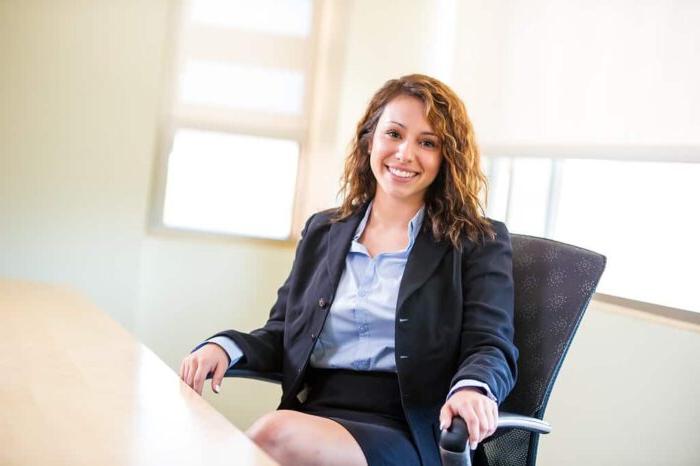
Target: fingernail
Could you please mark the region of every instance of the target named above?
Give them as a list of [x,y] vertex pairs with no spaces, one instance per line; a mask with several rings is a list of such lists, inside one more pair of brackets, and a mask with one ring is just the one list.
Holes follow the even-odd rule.
[[446,423],[442,422],[440,424],[440,430],[444,430],[445,428],[445,424]]
[[216,393],[219,393],[220,391],[220,385],[215,385],[215,387],[214,388]]
[[475,443],[471,443],[470,445],[470,449],[473,450],[475,450],[477,448],[477,444]]

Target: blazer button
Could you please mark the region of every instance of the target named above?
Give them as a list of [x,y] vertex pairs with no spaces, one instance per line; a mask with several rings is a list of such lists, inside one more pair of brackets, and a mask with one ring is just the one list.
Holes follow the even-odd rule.
[[318,302],[319,308],[324,309],[327,305],[328,304],[326,300],[324,298],[320,298]]

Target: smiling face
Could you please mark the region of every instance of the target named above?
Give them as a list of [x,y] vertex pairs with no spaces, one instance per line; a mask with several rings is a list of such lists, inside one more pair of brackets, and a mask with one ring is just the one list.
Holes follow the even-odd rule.
[[423,203],[428,188],[435,179],[439,171],[442,159],[441,153],[440,140],[433,130],[425,115],[425,105],[419,98],[406,95],[398,95],[387,104],[378,122],[370,144],[370,166],[377,183],[376,196],[388,196],[398,201],[419,205]]

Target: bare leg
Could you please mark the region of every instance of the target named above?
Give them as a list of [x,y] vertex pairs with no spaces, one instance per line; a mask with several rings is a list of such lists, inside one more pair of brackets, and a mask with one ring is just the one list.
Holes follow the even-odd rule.
[[266,414],[255,422],[246,433],[255,443],[283,466],[288,465],[310,466],[315,465],[342,466],[367,466],[366,460],[360,447],[350,433],[339,424],[334,421],[320,417],[289,410],[280,410]]

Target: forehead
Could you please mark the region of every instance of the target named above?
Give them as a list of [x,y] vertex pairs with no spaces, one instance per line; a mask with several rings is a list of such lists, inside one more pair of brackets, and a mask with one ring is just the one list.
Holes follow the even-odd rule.
[[399,95],[388,102],[384,109],[380,118],[380,123],[395,122],[407,126],[415,127],[415,129],[422,131],[432,131],[432,128],[425,114],[425,105],[419,98],[406,95]]

